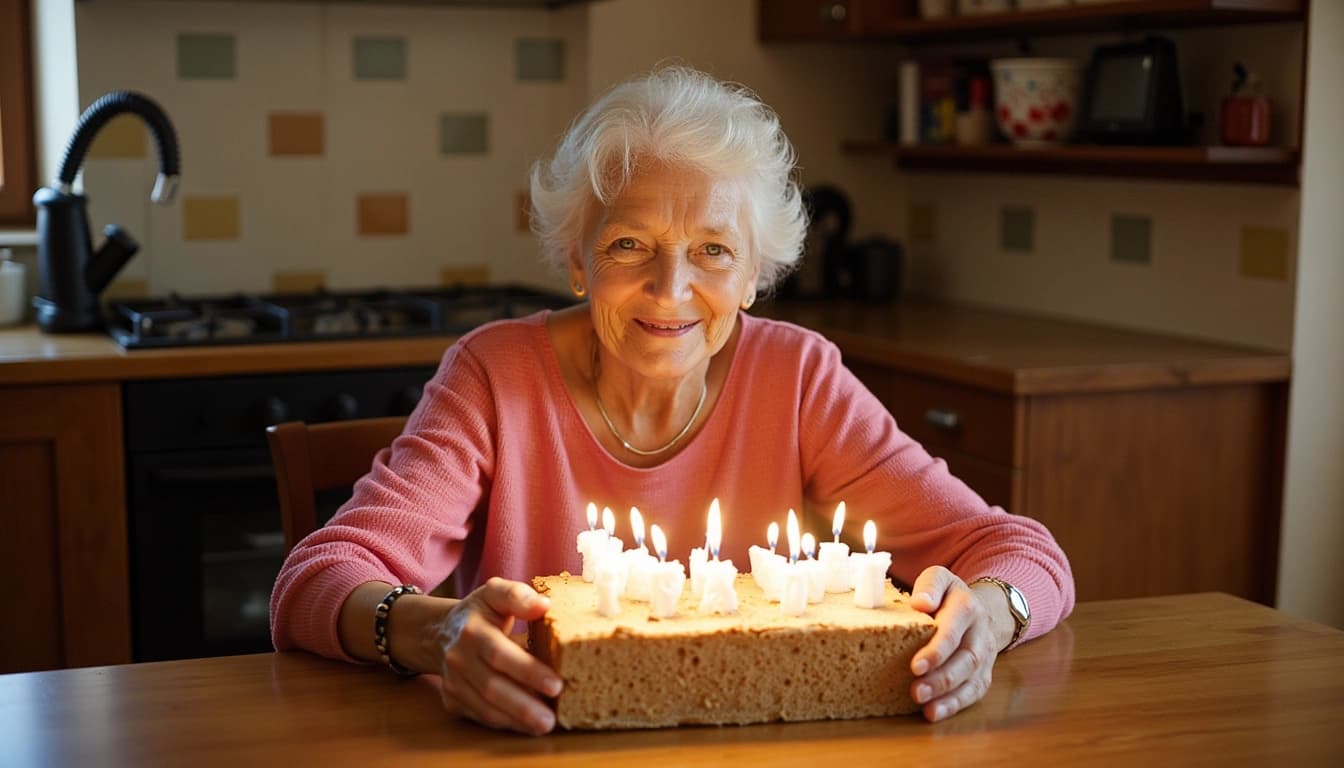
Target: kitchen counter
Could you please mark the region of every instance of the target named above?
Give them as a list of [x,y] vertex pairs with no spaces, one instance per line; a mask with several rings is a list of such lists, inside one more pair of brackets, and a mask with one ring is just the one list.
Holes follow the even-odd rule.
[[[822,332],[840,347],[846,358],[935,377],[1010,395],[1126,390],[1222,383],[1287,381],[1292,367],[1286,354],[1197,341],[1055,319],[931,302],[905,302],[883,306],[840,302],[798,303],[774,301],[758,306],[757,314],[787,320]],[[32,325],[0,330],[0,384],[96,381],[343,369],[435,364],[456,337],[436,336],[397,339],[236,345],[126,351],[103,334],[47,335]]]

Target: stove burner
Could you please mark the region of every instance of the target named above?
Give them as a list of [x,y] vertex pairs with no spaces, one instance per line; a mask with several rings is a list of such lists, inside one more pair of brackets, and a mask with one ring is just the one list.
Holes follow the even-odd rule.
[[321,292],[310,294],[240,295],[221,297],[186,297],[171,293],[167,298],[115,303],[108,307],[109,333],[126,349],[214,344],[459,334],[490,321],[524,316],[545,308],[558,309],[571,303],[570,298],[520,286],[484,286],[445,289]]

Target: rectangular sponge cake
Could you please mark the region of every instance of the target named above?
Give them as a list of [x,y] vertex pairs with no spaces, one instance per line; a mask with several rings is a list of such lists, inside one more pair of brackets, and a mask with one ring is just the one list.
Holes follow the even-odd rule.
[[770,603],[749,576],[740,574],[734,584],[739,603],[736,615],[700,615],[688,588],[683,594],[675,618],[651,618],[648,604],[622,600],[622,614],[610,619],[598,614],[595,586],[566,573],[532,580],[537,590],[551,599],[551,610],[528,627],[532,652],[562,676],[566,687],[554,703],[559,726],[572,729],[652,728],[688,724],[745,724],[762,722],[857,718],[912,713],[919,708],[910,696],[912,655],[931,638],[936,628],[931,617],[910,607],[907,596],[888,583],[882,608],[858,609],[851,593],[827,594],[823,603],[809,604],[803,616],[784,616],[778,603]]

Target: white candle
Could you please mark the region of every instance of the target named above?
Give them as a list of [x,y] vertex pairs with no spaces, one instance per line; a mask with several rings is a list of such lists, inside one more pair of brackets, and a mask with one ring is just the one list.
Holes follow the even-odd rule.
[[815,560],[816,542],[811,533],[805,533],[802,538],[802,551],[807,559],[799,563],[805,567],[808,578],[808,585],[807,602],[813,604],[822,602],[825,594],[825,573],[819,561]]
[[628,569],[624,595],[627,599],[638,602],[647,602],[651,600],[653,567],[658,562],[656,557],[648,553],[644,544],[644,524],[641,512],[635,507],[631,507],[631,526],[635,544],[635,548],[622,552]]
[[704,567],[708,560],[707,548],[693,548],[690,553],[689,564],[692,596],[699,600],[703,593],[703,585]]
[[650,533],[659,560],[652,569],[651,616],[655,618],[669,618],[676,615],[678,602],[686,580],[685,570],[678,561],[666,562],[667,546],[665,535],[657,525],[652,525]]
[[597,609],[600,615],[607,617],[616,617],[621,611],[619,597],[624,587],[625,575],[625,564],[621,558],[608,557],[601,560],[596,566],[595,583],[597,595]]
[[596,529],[597,519],[597,509],[594,503],[588,502],[586,513],[589,529],[578,534],[576,545],[577,550],[583,557],[582,579],[586,582],[593,582],[595,577],[595,567],[597,563],[605,553],[604,545],[598,543],[606,541],[607,533],[604,529]]
[[798,562],[800,546],[797,518],[795,511],[790,508],[786,524],[789,549],[789,561],[780,567],[780,579],[782,583],[780,602],[782,612],[786,615],[795,616],[802,615],[806,609],[808,593],[808,576],[804,566]]
[[891,565],[891,552],[874,552],[876,541],[875,523],[869,519],[864,526],[864,540],[867,553],[861,556],[858,566],[858,572],[854,597],[855,604],[862,608],[874,609],[883,606],[887,573]]
[[844,524],[845,512],[845,504],[842,500],[837,506],[833,520],[832,534],[834,538],[833,542],[823,542],[820,546],[820,561],[825,577],[825,591],[831,593],[845,592],[850,590],[847,562],[849,551],[848,545],[840,542],[839,537]]
[[712,559],[701,565],[703,593],[700,598],[699,611],[703,613],[735,613],[737,609],[737,598],[733,582],[737,572],[731,560],[719,560],[722,530],[720,509],[718,499],[714,498],[710,506],[707,533],[707,545]]
[[767,540],[768,548],[751,545],[748,551],[752,577],[757,586],[769,595],[768,582],[770,575],[767,571],[772,567],[774,559],[782,557],[775,554],[775,549],[778,541],[779,527],[776,522],[770,522],[767,531]]

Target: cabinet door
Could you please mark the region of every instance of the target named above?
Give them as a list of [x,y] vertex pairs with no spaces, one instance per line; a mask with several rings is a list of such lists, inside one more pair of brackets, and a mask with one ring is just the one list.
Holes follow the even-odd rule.
[[0,519],[6,530],[0,538],[0,579],[19,591],[13,596],[23,613],[0,636],[0,673],[127,662],[131,661],[124,479],[119,384],[111,383],[0,388]]
[[856,7],[862,0],[758,0],[758,37],[763,42],[780,42],[834,40],[844,39],[854,35],[857,17],[855,13]]

